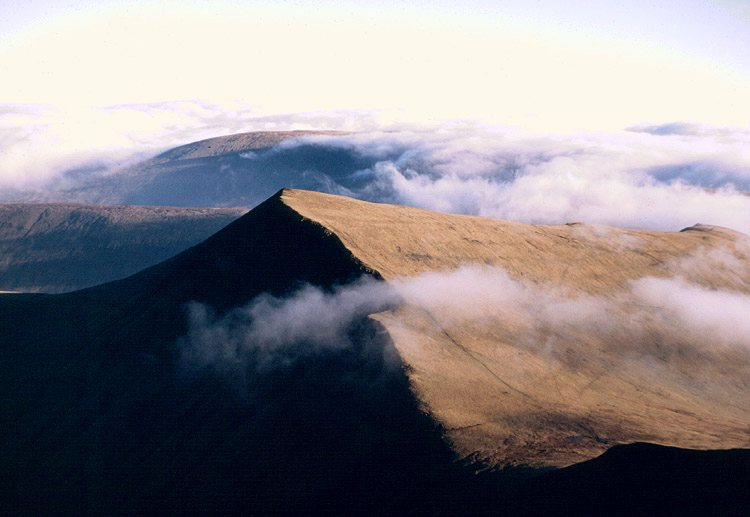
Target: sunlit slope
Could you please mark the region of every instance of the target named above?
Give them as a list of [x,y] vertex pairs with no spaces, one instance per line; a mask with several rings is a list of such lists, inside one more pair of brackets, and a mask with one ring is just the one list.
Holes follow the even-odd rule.
[[[656,316],[662,308],[646,306],[632,294],[633,283],[645,278],[676,278],[700,289],[750,294],[750,272],[747,237],[729,230],[700,226],[676,233],[643,232],[580,225],[536,226],[474,217],[450,215],[302,191],[286,190],[281,200],[307,219],[314,220],[337,236],[364,265],[397,284],[401,277],[450,270],[469,263],[501,269],[522,288],[539,295],[541,305],[549,295],[567,312],[549,316],[556,306],[547,304],[542,325],[533,303],[494,307],[479,297],[457,312],[455,303],[422,303],[419,296],[406,296],[401,308],[372,316],[386,327],[407,367],[412,387],[425,409],[441,423],[458,453],[498,464],[564,465],[593,457],[616,443],[646,441],[691,448],[747,447],[750,443],[750,349],[742,346],[719,346],[681,326],[680,321]],[[588,316],[575,311],[596,304],[588,325]]]

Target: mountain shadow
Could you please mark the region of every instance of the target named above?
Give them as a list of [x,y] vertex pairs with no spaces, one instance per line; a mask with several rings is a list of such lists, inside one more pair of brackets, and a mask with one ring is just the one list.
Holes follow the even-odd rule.
[[254,374],[242,392],[214,371],[180,372],[178,341],[187,331],[185,305],[197,300],[222,313],[266,292],[282,295],[305,283],[329,288],[372,273],[358,263],[333,235],[289,209],[275,197],[203,243],[170,260],[127,279],[82,291],[61,295],[10,295],[0,298],[0,330],[5,358],[1,365],[3,474],[0,481],[3,512],[83,513],[122,512],[236,513],[390,511],[418,508],[438,512],[450,493],[440,489],[466,482],[437,426],[419,409],[401,367],[392,360],[387,336],[370,320],[357,321],[350,330],[356,347],[299,355],[305,358]]

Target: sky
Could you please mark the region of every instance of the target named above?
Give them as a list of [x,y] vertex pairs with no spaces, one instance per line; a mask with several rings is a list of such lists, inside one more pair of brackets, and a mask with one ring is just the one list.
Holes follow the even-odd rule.
[[412,120],[464,118],[536,128],[621,128],[635,123],[683,121],[745,126],[750,118],[750,54],[750,7],[742,0],[707,1],[687,0],[493,1],[442,2],[336,1],[309,2],[89,1],[5,0],[0,19],[0,98],[3,102],[42,104],[68,109],[85,107],[198,100],[223,105],[242,103],[263,114],[351,109],[382,110]]
[[[412,1],[243,1],[0,0],[0,200],[68,200],[42,194],[69,171],[116,171],[165,149],[204,138],[253,130],[317,129],[380,132],[374,143],[398,134],[406,158],[380,157],[368,174],[398,194],[383,199],[441,210],[537,222],[582,221],[670,230],[699,221],[749,231],[750,157],[750,4],[745,0],[600,0]],[[357,153],[369,144],[354,142]],[[509,165],[520,169],[509,176]]]

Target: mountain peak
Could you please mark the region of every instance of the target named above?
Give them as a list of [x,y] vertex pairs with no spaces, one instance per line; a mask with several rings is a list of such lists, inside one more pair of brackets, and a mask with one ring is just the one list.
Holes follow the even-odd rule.
[[[716,314],[700,314],[681,301],[750,294],[750,260],[741,235],[718,232],[644,232],[587,225],[533,225],[381,204],[303,190],[283,189],[208,239],[164,262],[123,280],[64,295],[0,297],[0,333],[3,352],[14,360],[0,363],[5,429],[0,451],[8,466],[0,484],[6,493],[19,493],[19,508],[75,513],[83,498],[93,514],[104,508],[143,514],[154,502],[174,512],[246,510],[299,512],[343,498],[358,510],[388,501],[410,501],[445,496],[428,509],[445,509],[443,503],[476,505],[477,476],[463,477],[461,465],[559,467],[588,460],[619,444],[645,441],[686,448],[711,449],[747,446],[750,415],[746,397],[748,352]],[[364,308],[342,323],[343,344],[330,337],[328,328],[362,300]],[[183,359],[186,348],[205,361],[186,372]],[[270,332],[273,343],[257,340],[272,320]],[[384,291],[388,303],[375,303]],[[294,339],[282,340],[290,328]]]

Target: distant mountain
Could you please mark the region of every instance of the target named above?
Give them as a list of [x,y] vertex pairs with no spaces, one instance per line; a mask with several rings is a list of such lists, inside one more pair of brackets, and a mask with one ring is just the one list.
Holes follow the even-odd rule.
[[285,131],[281,132],[254,132],[224,136],[187,144],[167,151],[149,160],[103,176],[95,175],[68,182],[75,185],[56,194],[59,198],[89,203],[180,206],[185,207],[253,207],[280,189],[288,186],[326,191],[332,177],[344,185],[358,181],[355,176],[348,179],[356,170],[372,165],[371,161],[347,149],[327,146],[305,141],[287,148],[280,148],[279,144],[307,137],[323,136],[331,138],[347,134],[334,131]]
[[67,205],[62,204],[0,204],[0,291],[51,292],[71,291],[125,277],[167,258],[203,240],[243,214],[244,209],[192,209],[161,207]]
[[[628,303],[606,311],[601,326],[588,337],[565,325],[577,321],[566,301],[615,300],[635,279],[666,277],[674,260],[692,260],[693,280],[708,288],[750,293],[750,275],[741,269],[701,268],[701,251],[720,253],[725,247],[744,261],[741,233],[699,226],[680,233],[637,232],[580,225],[534,226],[371,203],[311,192],[284,190],[195,247],[126,279],[69,294],[0,296],[0,346],[6,361],[0,362],[0,458],[0,510],[4,513],[176,513],[559,514],[568,509],[609,513],[737,513],[744,508],[750,450],[720,450],[707,453],[645,445],[618,446],[642,440],[695,449],[730,449],[750,444],[750,409],[746,399],[748,351],[696,353],[689,340],[673,344],[669,331],[681,326],[648,319],[643,334],[621,333],[606,321],[633,321],[639,307]],[[466,263],[508,272],[507,288],[532,293],[535,285],[563,289],[550,307],[563,316],[562,326],[540,329],[540,346],[523,341],[527,305],[496,310],[482,289],[465,279],[441,295],[439,277]],[[457,300],[470,319],[446,311]],[[327,332],[338,323],[344,326],[341,337]],[[530,315],[556,325],[540,311]]]

